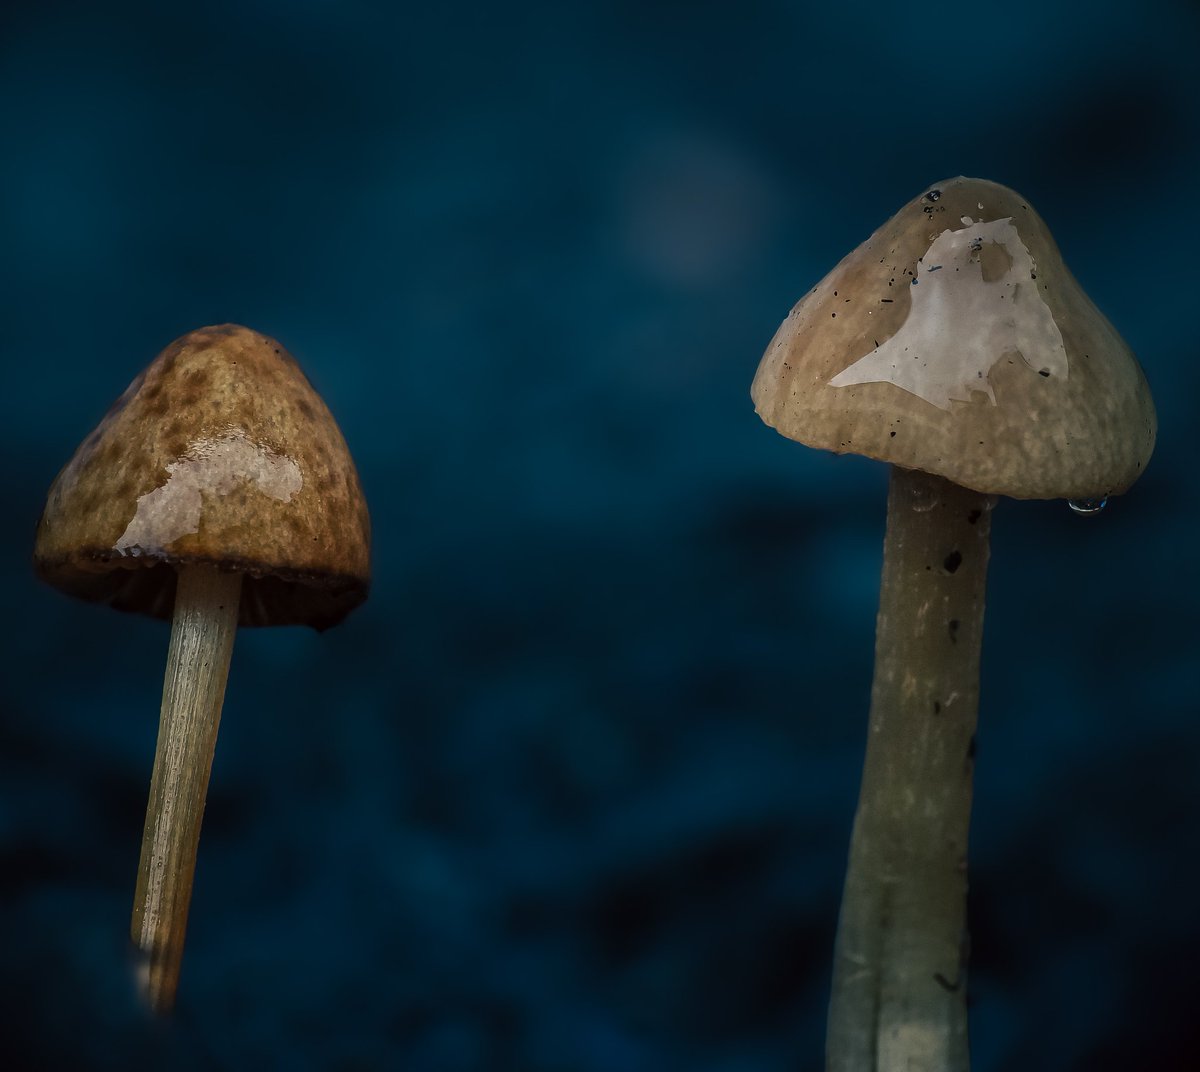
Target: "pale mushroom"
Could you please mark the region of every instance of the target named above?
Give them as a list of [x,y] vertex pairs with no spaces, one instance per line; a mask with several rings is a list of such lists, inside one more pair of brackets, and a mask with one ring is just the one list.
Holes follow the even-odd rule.
[[966,1069],[966,858],[991,507],[995,496],[1070,499],[1079,513],[1095,512],[1107,497],[1125,491],[1143,471],[1154,446],[1157,422],[1148,386],[1132,352],[1070,274],[1045,224],[1021,196],[996,183],[959,177],[927,188],[848,256],[794,307],[766,351],[751,389],[759,417],[783,435],[819,449],[864,455],[892,464],[867,750],[837,936],[826,1067],[836,1071]]
[[131,935],[142,953],[142,984],[154,1010],[169,1011],[176,994],[200,828],[236,626],[307,624],[321,630],[335,624],[366,598],[369,585],[369,517],[355,467],[335,421],[292,357],[277,342],[242,326],[225,325],[195,330],[172,343],[136,378],[54,481],[37,531],[34,564],[41,577],[71,595],[172,620],[158,739],[136,888]]

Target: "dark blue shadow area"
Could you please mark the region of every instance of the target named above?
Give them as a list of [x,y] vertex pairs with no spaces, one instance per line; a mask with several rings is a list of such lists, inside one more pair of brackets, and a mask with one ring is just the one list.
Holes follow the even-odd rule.
[[[1196,501],[1185,493],[1200,376],[1192,331],[1199,132],[1194,4],[1012,3],[1001,12],[950,5],[743,3],[416,5],[261,1],[241,4],[8,5],[0,17],[3,456],[10,464],[1,561],[8,610],[0,717],[0,1062],[12,1069],[405,1069],[409,1072],[757,1072],[819,1068],[831,946],[865,733],[886,486],[884,466],[811,452],[762,426],[747,396],[759,356],[794,300],[927,184],[963,172],[1013,185],[1049,222],[1072,270],[1140,355],[1160,408],[1159,448],[1144,479],[1093,521],[1058,503],[1002,502],[995,515],[972,849],[972,1030],[978,1072],[1193,1068],[1197,916]],[[74,602],[35,582],[29,566],[34,527],[53,476],[138,370],[187,329],[237,321],[282,339],[326,398],[356,456],[373,514],[376,580],[370,601],[336,630],[239,633],[210,789],[177,1015],[153,1024],[135,1001],[127,933],[168,633],[163,624]]]

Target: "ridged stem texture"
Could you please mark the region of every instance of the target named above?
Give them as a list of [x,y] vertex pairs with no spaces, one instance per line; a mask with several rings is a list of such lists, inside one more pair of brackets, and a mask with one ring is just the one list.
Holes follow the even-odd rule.
[[167,1013],[175,1003],[200,832],[238,615],[242,575],[193,565],[180,570],[166,670],[159,730],[137,880],[130,934],[141,953],[140,980],[145,998],[156,1012]]
[[894,467],[891,473],[869,728],[862,784],[852,837],[837,937],[827,1041],[828,1072],[965,1072],[969,1065],[966,1005],[967,933],[966,929],[967,843],[972,791],[981,648],[992,499],[932,475]]

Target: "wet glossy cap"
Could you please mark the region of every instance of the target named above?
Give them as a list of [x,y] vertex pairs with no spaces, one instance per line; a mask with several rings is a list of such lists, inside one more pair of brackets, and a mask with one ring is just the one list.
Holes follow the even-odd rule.
[[320,629],[333,625],[366,598],[370,578],[369,519],[357,472],[337,424],[293,358],[276,341],[242,326],[223,325],[196,330],[171,343],[130,385],[55,480],[36,534],[35,567],[44,579],[72,595],[166,618],[172,613],[177,565],[204,563],[244,573],[240,625],[308,624]]
[[1025,498],[1099,499],[1126,490],[1147,465],[1156,439],[1156,417],[1149,389],[1133,353],[1072,277],[1043,221],[1021,195],[996,183],[960,177],[927,188],[850,254],[795,306],[766,350],[751,390],[759,417],[784,435],[817,448],[858,454],[935,474],[983,493]]

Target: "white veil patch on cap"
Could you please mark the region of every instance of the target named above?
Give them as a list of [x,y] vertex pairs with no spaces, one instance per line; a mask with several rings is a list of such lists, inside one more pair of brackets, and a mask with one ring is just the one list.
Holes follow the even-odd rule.
[[184,455],[166,466],[169,479],[162,486],[138,498],[135,514],[113,548],[121,554],[133,556],[163,551],[178,538],[199,531],[203,493],[226,495],[240,482],[246,482],[262,493],[286,503],[302,488],[303,479],[299,468],[294,461],[250,440],[241,431],[231,431],[217,438],[203,438],[192,444]]
[[1063,338],[1050,309],[1039,293],[1035,264],[1010,217],[977,223],[963,216],[964,228],[944,231],[936,237],[917,266],[907,319],[894,335],[828,381],[833,388],[876,382],[889,382],[946,411],[952,401],[969,401],[973,392],[982,392],[995,405],[995,394],[987,378],[992,367],[1007,355],[1018,355],[1030,369],[1044,376],[1068,378],[1068,363]]

